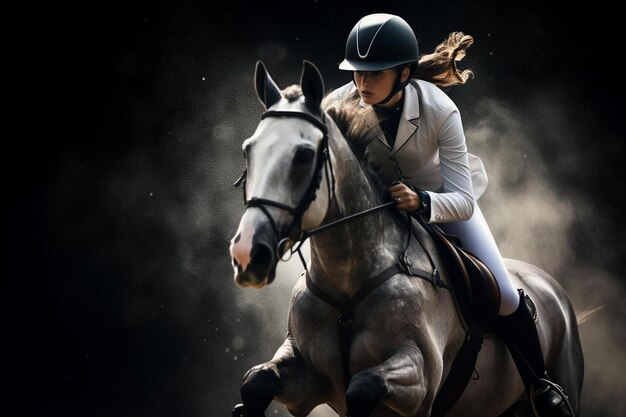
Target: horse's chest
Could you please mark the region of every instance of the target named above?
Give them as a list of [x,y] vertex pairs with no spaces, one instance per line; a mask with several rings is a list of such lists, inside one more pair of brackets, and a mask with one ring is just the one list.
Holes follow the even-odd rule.
[[360,305],[353,311],[353,319],[348,329],[340,330],[338,322],[339,314],[337,310],[325,304],[318,299],[314,298],[295,304],[290,319],[291,330],[297,345],[306,360],[319,372],[332,378],[340,377],[343,371],[342,350],[346,349],[342,336],[348,339],[350,367],[354,373],[381,363],[411,336],[404,324],[407,320],[397,320],[399,316],[408,317],[416,312],[414,304],[403,299],[378,304],[373,306],[368,304]]

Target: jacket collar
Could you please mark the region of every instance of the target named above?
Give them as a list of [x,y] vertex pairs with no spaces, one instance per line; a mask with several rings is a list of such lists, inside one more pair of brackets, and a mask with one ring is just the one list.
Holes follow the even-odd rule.
[[[404,105],[393,149],[389,145],[382,130],[379,130],[377,134],[377,139],[394,153],[400,150],[413,135],[418,128],[417,120],[420,118],[420,108],[419,95],[417,90],[412,81],[404,89],[405,99]],[[363,107],[369,106],[361,100],[359,104]]]

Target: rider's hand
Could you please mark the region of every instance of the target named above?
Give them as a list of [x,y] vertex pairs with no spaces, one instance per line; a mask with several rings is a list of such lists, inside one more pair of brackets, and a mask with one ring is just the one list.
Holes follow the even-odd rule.
[[421,203],[420,196],[406,185],[400,182],[395,182],[389,189],[390,195],[395,202],[398,209],[409,211],[414,211],[419,208]]

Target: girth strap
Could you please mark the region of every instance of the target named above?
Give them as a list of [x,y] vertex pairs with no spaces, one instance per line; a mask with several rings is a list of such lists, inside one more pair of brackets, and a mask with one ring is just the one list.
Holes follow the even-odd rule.
[[[332,306],[339,311],[338,322],[338,339],[345,385],[347,389],[352,376],[350,369],[350,353],[352,341],[352,326],[353,312],[357,305],[361,301],[374,290],[395,275],[408,272],[399,262],[384,270],[375,277],[369,281],[347,301],[341,301],[336,299],[324,291],[317,285],[313,281],[309,273],[305,271],[306,277],[306,283],[308,290],[321,300]],[[411,268],[411,275],[418,276],[432,282],[432,274],[417,268]]]

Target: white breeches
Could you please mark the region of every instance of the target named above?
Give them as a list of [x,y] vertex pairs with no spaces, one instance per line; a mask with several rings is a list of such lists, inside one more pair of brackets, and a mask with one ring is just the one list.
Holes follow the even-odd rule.
[[492,272],[499,285],[501,296],[501,303],[499,311],[499,315],[504,316],[513,313],[518,307],[520,298],[518,292],[512,282],[496,243],[479,207],[475,205],[474,211],[472,216],[469,220],[437,224],[447,234],[457,236],[460,240],[463,247],[481,259]]

